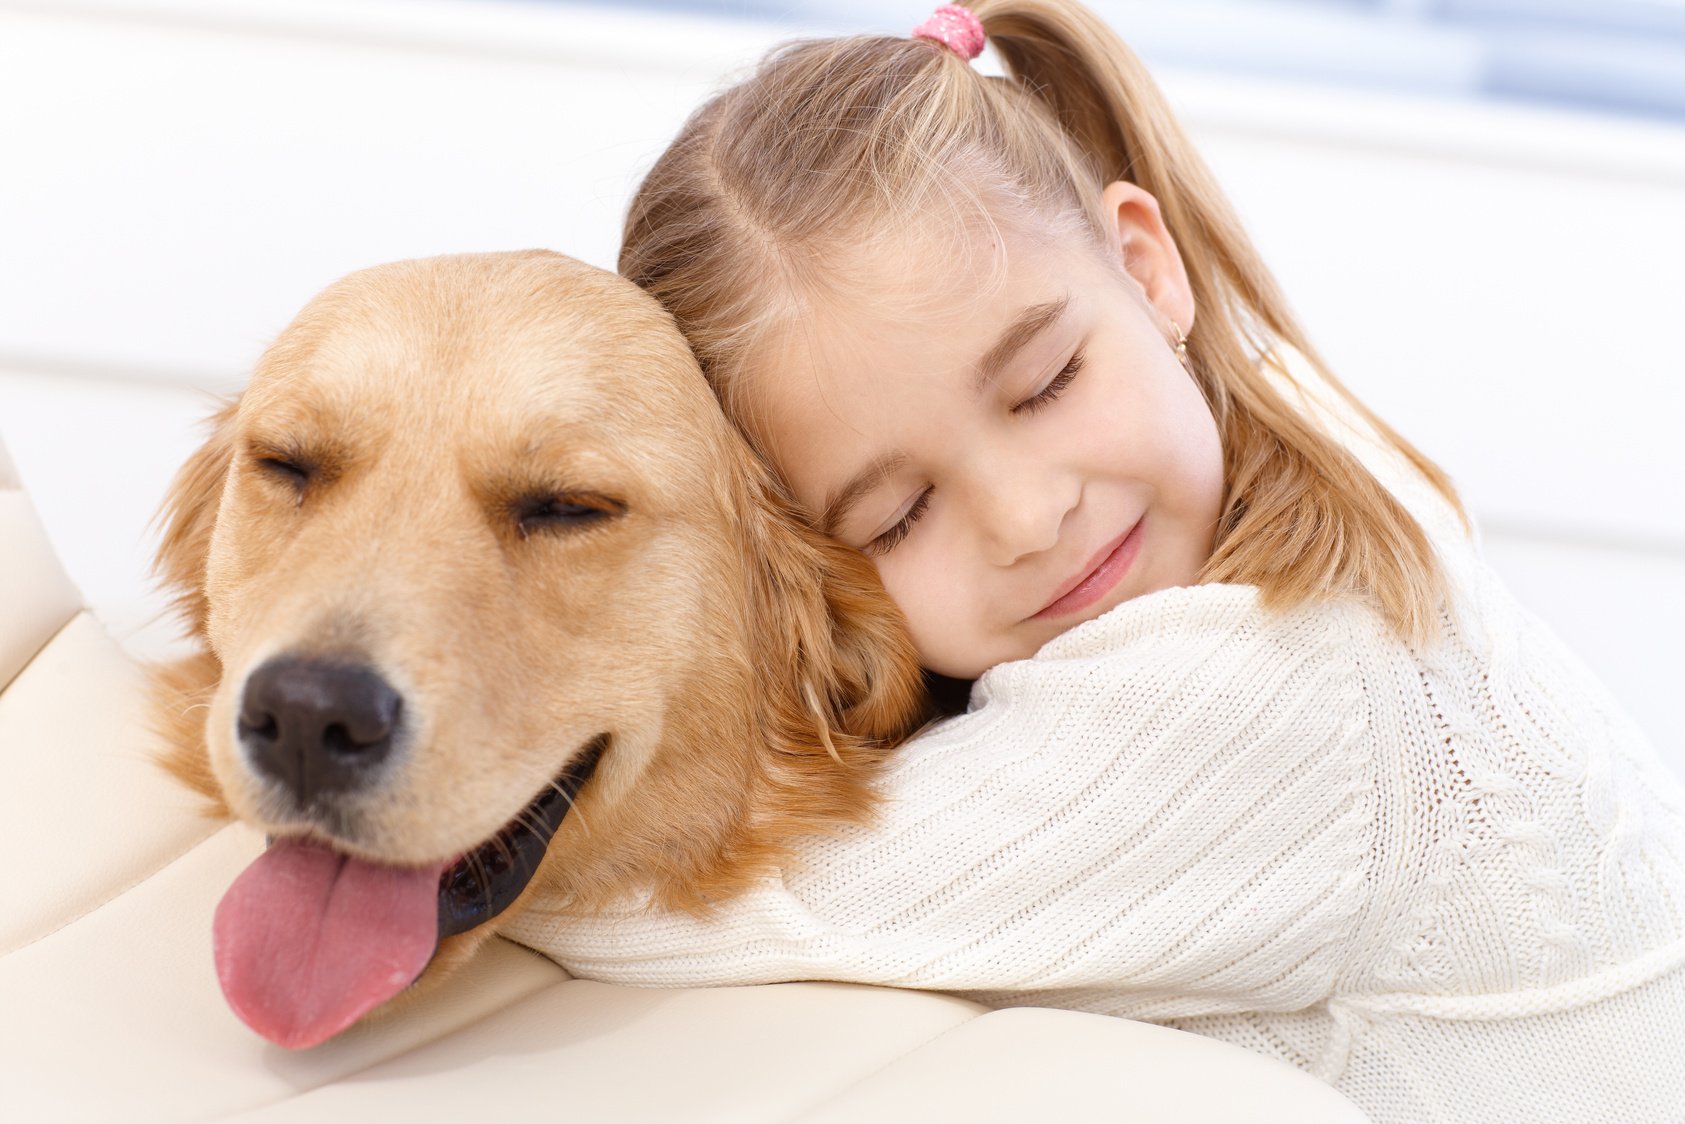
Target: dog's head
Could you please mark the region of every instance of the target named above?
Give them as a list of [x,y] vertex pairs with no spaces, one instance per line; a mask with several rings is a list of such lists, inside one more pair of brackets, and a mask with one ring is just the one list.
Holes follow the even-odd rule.
[[205,651],[156,672],[154,696],[170,769],[228,811],[275,840],[230,890],[216,916],[217,967],[234,1008],[265,1036],[294,1047],[324,1040],[421,979],[433,981],[463,961],[514,904],[586,909],[626,890],[649,889],[665,905],[696,908],[741,888],[800,836],[865,814],[873,762],[921,718],[916,659],[867,562],[804,528],[722,415],[676,328],[655,303],[624,280],[558,255],[536,252],[408,261],[352,274],[314,299],[264,356],[246,392],[214,418],[212,437],[182,470],[165,505],[159,568]]

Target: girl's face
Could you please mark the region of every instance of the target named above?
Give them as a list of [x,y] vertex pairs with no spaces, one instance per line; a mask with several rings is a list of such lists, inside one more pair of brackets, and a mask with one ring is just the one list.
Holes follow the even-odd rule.
[[1202,395],[1173,352],[1169,319],[1188,327],[1194,314],[1181,263],[1149,197],[1128,185],[1113,185],[1106,196],[1121,225],[1115,250],[1127,265],[1127,275],[1078,238],[1040,241],[996,233],[960,241],[988,264],[1004,238],[1005,270],[963,268],[952,239],[913,239],[894,249],[850,255],[850,290],[875,293],[873,300],[832,302],[827,313],[784,334],[750,373],[763,443],[796,496],[834,536],[872,556],[888,592],[905,614],[924,665],[941,674],[970,679],[996,663],[1029,656],[1050,639],[1134,596],[1194,582],[1211,551],[1223,488],[1220,438]]

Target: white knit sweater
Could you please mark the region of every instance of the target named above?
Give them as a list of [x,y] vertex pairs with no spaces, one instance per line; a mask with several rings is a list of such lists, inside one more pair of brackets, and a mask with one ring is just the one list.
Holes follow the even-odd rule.
[[1287,1061],[1331,1083],[1378,1122],[1685,1122],[1685,792],[1590,672],[1512,598],[1428,483],[1320,390],[1310,408],[1410,507],[1436,541],[1456,592],[1442,644],[1421,652],[1402,645],[1369,607],[1341,602],[1267,615],[1251,586],[1209,585],[1142,596],[1055,639],[1033,658],[993,667],[976,685],[970,710],[905,745],[883,781],[885,805],[876,825],[808,845],[800,863],[702,920],[630,906],[601,918],[522,917],[508,933],[581,976],[634,985],[698,986],[825,978],[956,992],[992,1005],[1053,1005],[1149,1020],[1224,1040]]

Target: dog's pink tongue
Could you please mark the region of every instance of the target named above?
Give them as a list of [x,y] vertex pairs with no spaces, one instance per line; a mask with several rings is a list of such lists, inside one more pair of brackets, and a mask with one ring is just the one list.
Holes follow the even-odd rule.
[[425,868],[381,866],[342,855],[317,845],[281,839],[238,876],[217,907],[213,931],[216,969],[226,998],[238,1016],[265,1038],[291,1049],[310,1047],[335,1035],[412,982],[428,964],[437,944],[439,879],[444,863]]

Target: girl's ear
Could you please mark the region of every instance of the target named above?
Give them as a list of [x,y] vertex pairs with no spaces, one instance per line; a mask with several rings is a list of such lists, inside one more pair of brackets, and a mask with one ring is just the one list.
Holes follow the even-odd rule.
[[175,607],[197,638],[204,638],[207,610],[203,588],[204,570],[221,495],[234,452],[233,423],[238,407],[238,398],[227,402],[210,420],[211,433],[203,445],[188,458],[173,480],[153,522],[161,528],[160,542],[153,564],[153,574],[172,592]]
[[1165,320],[1173,322],[1185,333],[1191,331],[1196,310],[1192,291],[1180,252],[1162,217],[1158,201],[1141,187],[1126,181],[1115,181],[1103,189],[1102,206],[1114,239],[1113,246],[1129,274],[1142,288],[1148,300]]

